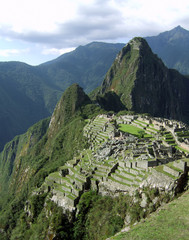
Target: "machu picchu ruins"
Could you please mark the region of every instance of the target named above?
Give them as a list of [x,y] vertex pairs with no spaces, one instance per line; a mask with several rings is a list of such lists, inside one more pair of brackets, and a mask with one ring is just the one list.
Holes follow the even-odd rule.
[[93,119],[87,119],[86,124],[83,130],[83,135],[88,141],[89,148],[82,151],[72,160],[69,161],[56,172],[52,173],[46,178],[44,183],[40,188],[35,190],[36,195],[42,191],[51,192],[52,195],[51,200],[61,206],[65,211],[74,212],[81,196],[85,192],[92,189],[102,195],[116,196],[118,194],[131,194],[137,189],[141,189],[146,186],[152,188],[158,188],[160,191],[169,192],[173,194],[180,191],[183,187],[187,177],[188,172],[189,152],[189,146],[188,142],[189,136],[189,129],[187,125],[177,121],[152,117],[144,115],[125,115],[117,116],[113,114],[103,114],[98,116]]

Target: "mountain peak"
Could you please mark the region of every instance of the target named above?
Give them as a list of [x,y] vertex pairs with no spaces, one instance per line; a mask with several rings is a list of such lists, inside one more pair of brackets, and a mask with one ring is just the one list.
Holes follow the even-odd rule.
[[[162,61],[153,53],[145,40],[141,38],[134,38],[124,47],[118,55],[112,66],[108,72],[102,84],[100,92],[103,95],[110,91],[115,92],[120,98],[121,102],[125,105],[127,109],[141,113],[147,112],[155,116],[162,116],[170,118],[184,119],[184,115],[182,103],[186,104],[186,99],[184,99],[184,94],[180,94],[184,91],[183,86],[186,79],[177,72],[172,71],[166,68]],[[177,88],[177,92],[173,90]],[[177,85],[179,81],[179,87]]]
[[123,48],[117,56],[112,66],[106,75],[101,87],[101,94],[104,94],[109,91],[113,91],[119,96],[120,96],[122,102],[126,107],[128,110],[132,109],[132,105],[133,105],[131,97],[131,91],[135,84],[135,81],[138,68],[140,60],[143,55],[149,56],[148,55],[152,54],[151,50],[146,41],[146,40],[140,37],[135,37]]
[[188,75],[189,73],[188,63],[189,49],[189,31],[178,25],[178,26],[169,31],[163,32],[156,36],[148,37],[146,39],[152,50],[155,53],[163,60],[167,67],[176,69],[182,73],[183,74]]
[[158,36],[162,38],[164,38],[170,41],[171,42],[181,40],[185,38],[189,38],[189,31],[183,28],[179,25],[178,26],[169,31],[164,32],[159,34]]
[[188,31],[179,25],[178,26],[172,29],[173,32],[173,30],[176,31]]
[[49,125],[49,129],[50,135],[55,132],[56,132],[65,124],[67,124],[70,120],[83,105],[90,103],[90,100],[83,90],[79,85],[75,83],[76,84],[72,84],[63,94],[54,111]]

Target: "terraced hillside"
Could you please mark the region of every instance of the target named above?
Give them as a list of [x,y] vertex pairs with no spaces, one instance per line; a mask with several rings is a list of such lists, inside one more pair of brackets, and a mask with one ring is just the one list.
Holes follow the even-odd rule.
[[33,192],[36,194],[45,193],[51,193],[51,200],[63,208],[65,212],[68,210],[73,213],[77,210],[77,205],[83,193],[89,190],[93,190],[102,195],[108,195],[115,196],[121,193],[126,194],[130,194],[138,189],[146,187],[162,189],[173,194],[182,190],[186,180],[188,168],[187,165],[189,155],[188,150],[189,145],[184,141],[188,139],[188,130],[187,126],[179,122],[156,118],[124,115],[119,117],[106,115],[100,115],[92,120],[87,120],[83,132],[84,136],[88,138],[89,149],[85,149],[78,154],[73,160],[69,161],[56,172],[50,174],[45,180],[44,184]]

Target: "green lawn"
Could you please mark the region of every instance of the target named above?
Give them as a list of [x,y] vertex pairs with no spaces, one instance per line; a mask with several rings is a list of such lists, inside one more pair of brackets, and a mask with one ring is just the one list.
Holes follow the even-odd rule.
[[189,190],[182,195],[182,196],[175,200],[164,206],[158,211],[152,214],[149,218],[133,227],[129,232],[122,233],[117,236],[110,238],[116,240],[171,240],[189,240]]
[[[141,135],[141,132],[144,131],[144,132],[146,131],[142,129],[134,126],[133,125],[125,124],[121,124],[120,123],[119,128],[121,131],[129,133],[138,137],[142,136]],[[153,137],[149,134],[147,134],[145,133],[144,137]]]

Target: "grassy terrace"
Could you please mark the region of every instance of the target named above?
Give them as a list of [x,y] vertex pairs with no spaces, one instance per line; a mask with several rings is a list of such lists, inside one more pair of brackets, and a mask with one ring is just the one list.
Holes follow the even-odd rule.
[[158,211],[152,214],[152,216],[137,225],[132,227],[130,231],[125,233],[122,233],[109,239],[114,240],[151,240],[165,240],[169,239],[180,240],[189,240],[188,222],[189,224],[189,190],[182,195],[182,196],[175,200],[164,206]]
[[137,119],[138,120],[133,121],[136,122],[138,122],[144,125],[148,125],[148,123],[142,121]]
[[116,182],[122,185],[128,186],[129,188],[130,185],[126,183],[119,181],[110,176],[107,178],[114,182]]
[[174,170],[180,172],[184,172],[182,170],[178,168],[173,165],[173,162],[171,162],[166,165],[168,166]]
[[129,133],[137,137],[141,137],[141,132],[142,132],[144,131],[144,137],[147,138],[153,137],[149,134],[148,134],[143,130],[140,128],[136,127],[132,125],[126,124],[121,124],[120,123],[119,128],[121,131]]
[[163,168],[164,165],[159,165],[161,166],[158,166],[154,169],[157,171],[164,174],[165,175],[166,175],[171,178],[174,179],[176,179],[176,177],[164,171]]

